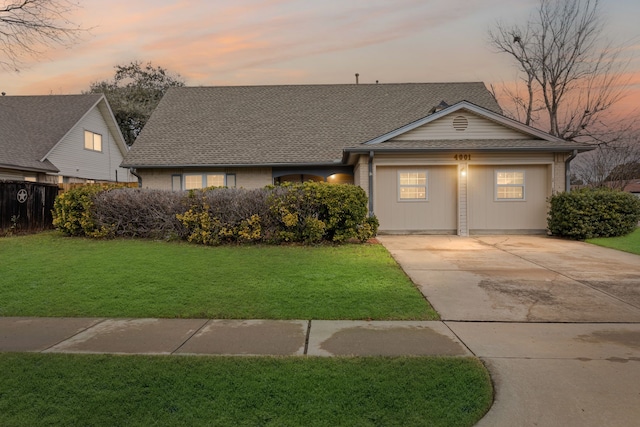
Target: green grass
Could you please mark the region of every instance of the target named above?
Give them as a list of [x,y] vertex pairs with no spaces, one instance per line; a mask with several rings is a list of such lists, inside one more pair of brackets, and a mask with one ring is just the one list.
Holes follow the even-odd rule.
[[59,233],[49,232],[35,235],[0,238],[0,316],[217,318],[264,319],[362,319],[427,320],[436,319],[437,315],[384,248],[374,244],[309,247],[301,246],[257,246],[207,247],[182,243],[171,243],[142,240],[100,240],[62,237]]
[[586,242],[597,245],[615,249],[640,255],[640,228],[636,228],[636,230],[628,235],[619,237],[587,239]]
[[471,426],[481,418],[492,403],[492,388],[487,371],[476,358],[237,358],[28,354],[0,354],[0,426],[60,425],[71,426],[174,426],[178,425],[255,426]]

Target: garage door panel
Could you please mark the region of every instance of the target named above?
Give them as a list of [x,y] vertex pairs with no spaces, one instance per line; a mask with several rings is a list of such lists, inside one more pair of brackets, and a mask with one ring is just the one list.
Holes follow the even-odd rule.
[[[469,188],[469,227],[471,232],[480,232],[484,230],[546,230],[547,199],[549,190],[548,166],[544,165],[516,166],[473,166],[469,168],[468,184]],[[524,171],[524,200],[506,200],[500,201],[495,199],[496,177],[496,171]]]
[[[456,167],[448,166],[422,166],[418,167],[380,167],[376,168],[375,212],[380,222],[380,231],[416,231],[451,232],[457,230],[457,184]],[[407,170],[427,170],[427,185],[428,201],[398,201],[398,172]]]

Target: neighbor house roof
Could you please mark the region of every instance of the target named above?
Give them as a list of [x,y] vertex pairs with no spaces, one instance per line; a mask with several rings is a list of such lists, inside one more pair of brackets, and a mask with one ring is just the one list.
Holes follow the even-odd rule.
[[[5,167],[36,171],[57,172],[57,168],[52,164],[46,158],[51,151],[78,122],[97,104],[103,110],[103,114],[112,114],[103,95],[99,94],[89,94],[85,95],[8,96],[0,96],[0,167]],[[110,125],[113,133],[120,135],[114,120]],[[120,144],[124,146],[124,140]]]
[[444,105],[451,105],[465,100],[497,114],[501,113],[500,107],[482,82],[463,83],[352,84],[336,85],[257,86],[220,87],[182,87],[169,89],[124,160],[122,167],[159,167],[190,166],[327,164],[340,162],[344,148],[355,147],[430,115],[444,101]]

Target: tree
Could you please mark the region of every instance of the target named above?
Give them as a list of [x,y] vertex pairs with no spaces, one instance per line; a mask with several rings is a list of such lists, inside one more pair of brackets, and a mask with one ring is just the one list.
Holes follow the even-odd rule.
[[600,144],[595,150],[582,154],[575,160],[572,168],[575,180],[592,187],[606,187],[622,189],[633,180],[640,178],[640,131],[634,135],[629,135],[607,144]]
[[115,66],[116,71],[113,79],[91,83],[90,88],[86,93],[101,93],[105,94],[127,144],[132,145],[161,99],[164,94],[169,87],[180,87],[186,85],[180,75],[172,75],[165,69],[159,66],[155,67],[149,62],[145,65],[135,60],[131,64]]
[[520,74],[520,82],[516,89],[505,89],[507,96],[512,102],[514,111],[510,114],[528,125],[548,126],[549,133],[567,140],[588,140],[595,143],[609,142],[621,133],[619,127],[612,132],[611,117],[607,117],[611,107],[622,97],[625,84],[623,74],[625,63],[619,59],[620,50],[602,42],[604,27],[598,0],[540,0],[539,7],[526,24],[510,26],[499,22],[494,30],[489,32],[489,42],[498,52],[510,55],[516,62]]
[[42,53],[43,48],[53,45],[67,45],[75,41],[80,33],[84,30],[71,22],[68,18],[79,6],[71,0],[5,0],[0,3],[0,68],[17,71],[24,62],[25,56],[36,56]]

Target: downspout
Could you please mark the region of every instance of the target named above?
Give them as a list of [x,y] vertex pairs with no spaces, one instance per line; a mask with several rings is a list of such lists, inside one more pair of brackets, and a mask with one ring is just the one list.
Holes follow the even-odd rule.
[[565,160],[565,190],[566,192],[570,192],[571,187],[570,180],[570,162],[577,156],[578,152],[577,150],[573,150],[573,152],[570,157]]
[[374,151],[369,151],[368,170],[368,178],[369,198],[369,217],[373,216],[373,165]]
[[137,177],[138,181],[138,187],[141,188],[142,188],[142,177],[138,174],[137,174],[135,169],[133,168],[129,168],[129,172],[136,177]]

